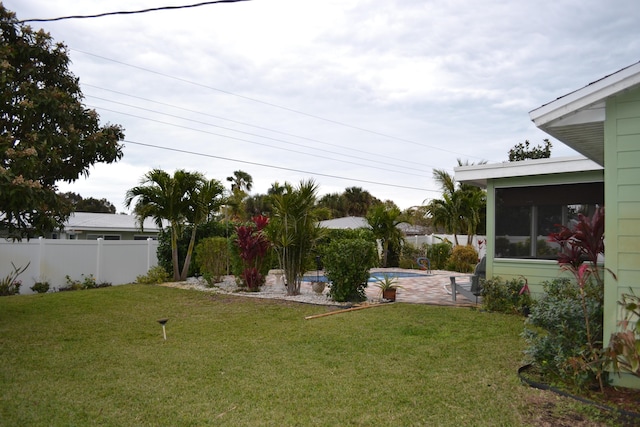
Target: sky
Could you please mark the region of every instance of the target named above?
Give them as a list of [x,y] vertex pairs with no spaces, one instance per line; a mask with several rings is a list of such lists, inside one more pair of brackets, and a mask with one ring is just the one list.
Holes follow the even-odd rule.
[[[253,176],[252,194],[265,194],[274,182],[296,184],[312,178],[319,186],[318,195],[343,192],[347,187],[360,187],[381,200],[393,200],[401,209],[422,205],[442,193],[432,178],[434,167],[452,173],[458,162],[507,162],[509,149],[528,139],[535,147],[549,137],[553,144],[552,157],[577,156],[575,152],[536,128],[529,118],[529,111],[640,60],[640,8],[635,0],[319,0],[253,0],[147,13],[28,23],[35,28],[42,28],[69,48],[70,68],[80,82],[86,106],[97,111],[102,123],[120,124],[125,128],[124,157],[115,164],[92,166],[89,176],[70,184],[59,183],[59,192],[73,191],[85,197],[106,198],[121,212],[129,212],[123,205],[125,194],[151,169],[198,171],[231,187],[226,179],[239,169]],[[196,0],[55,0],[3,0],[3,4],[21,20],[69,16],[193,4]]]

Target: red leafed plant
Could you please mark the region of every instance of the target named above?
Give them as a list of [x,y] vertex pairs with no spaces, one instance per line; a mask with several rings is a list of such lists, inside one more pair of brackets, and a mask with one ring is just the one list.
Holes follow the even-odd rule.
[[261,268],[266,254],[270,244],[263,230],[268,224],[268,218],[263,216],[255,216],[249,224],[236,227],[236,232],[237,236],[236,243],[238,246],[241,258],[244,264],[244,268],[241,276],[246,287],[253,291],[257,291],[265,283],[265,277],[261,272]]

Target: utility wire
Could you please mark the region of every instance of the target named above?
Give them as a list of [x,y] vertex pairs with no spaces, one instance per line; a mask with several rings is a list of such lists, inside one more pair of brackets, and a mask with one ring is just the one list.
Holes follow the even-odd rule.
[[358,182],[384,186],[398,188],[437,193],[441,193],[441,191],[422,188],[385,183],[341,176],[314,172],[291,168],[283,167],[261,163],[241,160],[186,150],[150,144],[128,140],[122,141],[125,143],[148,147],[175,152],[228,161],[275,169],[307,174],[318,176],[326,177],[354,182]]
[[[179,119],[185,121],[239,133],[255,137],[262,138],[285,144],[321,152],[321,153],[332,154],[349,158],[356,158],[360,160],[378,164],[386,167],[391,166],[399,168],[414,170],[420,172],[424,172],[424,169],[419,169],[377,160],[372,160],[322,149],[266,136],[234,129],[180,116],[162,112],[146,108],[124,103],[90,95],[86,95],[86,97],[108,102],[152,113]],[[398,172],[427,178],[426,175],[398,171]],[[347,162],[355,165],[367,167],[373,166],[352,162]],[[126,115],[131,115],[127,113],[106,109],[104,110]],[[286,151],[309,155],[313,154],[290,150]],[[284,148],[261,144],[268,147],[285,150]],[[341,160],[333,158],[320,156],[325,159],[341,161]],[[174,124],[161,121],[156,122],[170,125]],[[153,120],[138,116],[133,116],[146,120]],[[200,130],[191,128],[186,128],[196,131]],[[252,141],[242,140],[243,141],[253,143]],[[213,134],[219,136],[225,136],[218,134]]]
[[128,15],[167,10],[174,10],[192,8],[215,4],[222,3],[232,3],[244,1],[251,1],[249,0],[217,0],[213,1],[207,1],[189,5],[175,6],[167,6],[131,11],[124,11],[108,12],[91,15],[76,15],[53,18],[38,18],[21,20],[17,23],[36,22],[49,22],[73,19],[79,19],[96,18],[115,15]]
[[[269,145],[236,137],[221,134],[167,122],[122,112],[93,105],[86,105],[91,108],[116,113],[139,119],[153,122],[202,133],[252,144],[303,155],[330,160],[363,167],[378,169],[380,168],[369,165],[343,160],[337,159],[330,157],[313,154]],[[397,173],[414,176],[422,178],[429,178],[426,176],[408,172],[398,171],[393,171],[393,173]]]
[[174,76],[158,71],[127,63],[92,53],[73,48],[71,50],[108,61],[171,79],[222,93],[271,107],[334,124],[375,135],[423,147],[463,156],[472,157],[485,160],[479,157],[470,155],[468,153],[462,153],[398,137],[367,129],[315,115],[291,108],[253,98],[227,91],[183,78]]
[[[376,154],[342,145],[327,142],[303,136],[293,134],[269,128],[227,118],[200,111],[195,110],[163,102],[122,92],[82,82],[82,86],[89,87],[116,94],[168,107],[187,112],[201,115],[257,129],[316,143],[334,147],[360,154],[376,156]],[[393,157],[385,153],[384,158],[410,164],[414,164],[422,167],[439,168],[436,166],[421,162],[415,162],[410,159]],[[90,94],[84,96],[92,97]],[[106,100],[109,102],[116,102],[114,101]],[[454,169],[444,169],[452,171]],[[103,99],[94,96],[94,98]],[[418,171],[423,169],[414,169]],[[406,167],[404,164],[402,167]]]

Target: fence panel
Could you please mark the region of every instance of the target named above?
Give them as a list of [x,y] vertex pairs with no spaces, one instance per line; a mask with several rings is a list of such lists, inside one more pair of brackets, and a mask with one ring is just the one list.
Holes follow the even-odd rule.
[[0,242],[0,278],[6,277],[12,270],[11,261],[17,268],[29,264],[28,268],[19,278],[22,282],[20,294],[32,294],[30,288],[36,281],[47,280],[52,287],[58,288],[66,285],[66,275],[75,280],[81,280],[83,276],[93,275],[97,282],[109,282],[116,285],[134,282],[138,275],[144,274],[152,267],[157,265],[157,252],[158,242],[153,240],[141,241],[104,241],[100,239],[95,241],[77,240],[39,239],[26,242]]

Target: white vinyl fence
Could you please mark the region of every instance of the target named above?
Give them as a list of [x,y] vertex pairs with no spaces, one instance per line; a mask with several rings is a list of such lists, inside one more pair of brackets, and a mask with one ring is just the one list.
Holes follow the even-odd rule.
[[94,240],[63,240],[39,238],[30,241],[16,242],[0,241],[0,279],[12,272],[12,263],[18,268],[30,265],[19,277],[22,283],[20,290],[21,295],[33,293],[30,288],[37,281],[48,281],[53,289],[65,286],[67,274],[72,280],[82,280],[82,276],[93,275],[97,283],[109,282],[113,285],[133,283],[138,275],[146,274],[150,268],[157,265],[157,254],[158,242],[151,239],[144,241],[106,241],[102,239]]

